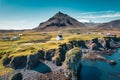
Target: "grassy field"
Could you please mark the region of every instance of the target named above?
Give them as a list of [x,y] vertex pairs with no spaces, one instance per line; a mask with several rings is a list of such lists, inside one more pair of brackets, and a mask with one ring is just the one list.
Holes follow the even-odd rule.
[[[20,38],[20,40],[13,41],[9,40],[0,40],[0,71],[1,71],[0,75],[2,75],[6,73],[4,72],[8,72],[12,70],[13,69],[8,68],[4,68],[4,66],[2,64],[2,60],[6,54],[10,54],[9,57],[13,56],[17,56],[28,55],[36,53],[38,50],[43,49],[47,50],[50,49],[54,48],[58,48],[59,45],[65,43],[69,42],[71,40],[89,40],[95,38],[102,38],[105,34],[108,31],[103,31],[103,34],[98,34],[101,32],[99,31],[94,30],[94,31],[87,30],[86,29],[84,33],[83,30],[78,30],[78,29],[76,30],[68,30],[52,32],[37,32],[31,31],[15,32],[9,33],[9,32],[4,33],[0,33],[0,37],[4,35],[11,36],[9,37],[13,36],[17,36],[19,33],[23,34]],[[57,42],[56,37],[60,32],[61,34],[61,31],[64,39],[65,40],[58,41]],[[119,31],[111,31],[111,33],[116,34],[114,33],[119,34]]]

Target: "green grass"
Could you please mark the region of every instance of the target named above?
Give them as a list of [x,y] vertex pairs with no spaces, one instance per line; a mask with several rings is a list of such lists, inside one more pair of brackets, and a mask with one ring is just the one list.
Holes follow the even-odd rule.
[[[47,50],[55,48],[58,48],[60,44],[68,43],[69,41],[74,40],[90,40],[94,38],[102,38],[104,37],[103,33],[102,35],[98,34],[100,31],[94,31],[94,32],[90,34],[86,34],[89,32],[93,32],[90,30],[76,29],[72,30],[74,29],[70,30],[62,30],[59,32],[60,31],[52,32],[37,32],[31,31],[15,32],[11,32],[13,33],[8,32],[4,33],[0,33],[0,38],[3,35],[14,36],[18,36],[19,33],[21,33],[24,35],[22,36],[21,36],[20,40],[14,41],[8,41],[0,40],[0,71],[1,71],[0,75],[1,75],[8,71],[8,72],[12,70],[13,69],[7,68],[5,68],[2,64],[2,59],[3,59],[5,55],[9,53],[10,54],[9,57],[14,56],[12,57],[26,55],[35,54],[38,50],[43,49]],[[63,36],[64,40],[58,41],[56,41],[56,36],[61,32],[63,32]],[[112,33],[115,34],[113,33],[119,34],[119,30],[118,32],[114,31],[114,33],[112,30],[111,34]],[[102,32],[106,33],[107,32],[103,31]],[[76,34],[79,33],[81,34]],[[56,56],[55,58],[57,58]],[[93,34],[94,33],[96,34]]]
[[[98,38],[102,38],[104,36],[97,34],[79,34],[73,33],[75,34],[71,33],[73,34],[66,32],[67,33],[63,33],[64,40],[60,41],[56,41],[56,37],[59,32],[50,32],[46,33],[38,32],[23,32],[22,34],[24,35],[19,39],[21,40],[13,41],[6,41],[0,40],[0,55],[3,55],[7,53],[11,54],[10,55],[10,56],[14,56],[27,55],[36,53],[38,50],[43,49],[43,48],[47,50],[50,49],[54,48],[58,48],[59,45],[64,43],[68,43],[71,40],[88,40],[98,37]],[[13,36],[19,34],[17,33],[6,33],[10,35],[8,36]]]
[[[21,56],[26,55],[35,54],[38,50],[43,49],[47,50],[55,48],[58,48],[60,44],[68,43],[71,40],[88,40],[98,37],[98,38],[102,38],[103,36],[104,35],[92,34],[87,34],[85,33],[81,34],[77,34],[73,32],[71,34],[71,31],[65,31],[63,34],[64,40],[58,41],[56,41],[56,37],[58,33],[59,35],[59,32],[37,32],[27,31],[23,31],[25,32],[20,32],[24,35],[22,36],[21,36],[20,40],[14,41],[8,41],[0,40],[0,58],[1,56],[0,61],[0,69],[1,73],[0,75],[2,75],[6,73],[12,70],[11,68],[5,68],[2,64],[2,59],[4,58],[5,54],[9,54],[8,53],[10,54],[9,57]],[[18,32],[14,32],[12,33],[0,33],[1,37],[3,35],[16,36],[20,33]]]
[[67,58],[74,56],[79,53],[81,53],[81,52],[80,48],[76,47],[72,49],[67,52],[66,57],[69,57]]

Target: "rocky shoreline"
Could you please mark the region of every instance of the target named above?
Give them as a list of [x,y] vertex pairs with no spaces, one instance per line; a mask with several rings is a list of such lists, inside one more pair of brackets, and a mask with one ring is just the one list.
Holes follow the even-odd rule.
[[[21,73],[23,77],[23,80],[33,80],[35,77],[32,77],[32,79],[28,79],[24,79],[25,77],[26,76],[33,76],[37,75],[36,78],[38,79],[34,79],[35,80],[75,80],[79,79],[78,73],[81,73],[79,72],[82,67],[81,60],[88,59],[95,61],[95,60],[99,60],[107,62],[112,65],[115,65],[116,63],[116,62],[112,60],[108,60],[101,55],[112,55],[116,50],[116,49],[120,48],[120,38],[119,38],[115,36],[108,36],[110,37],[105,37],[102,39],[95,38],[95,39],[85,41],[81,40],[76,40],[78,41],[73,40],[68,43],[60,45],[58,49],[52,49],[45,51],[47,50],[40,50],[35,54],[30,55],[26,56],[11,57],[10,58],[8,54],[3,60],[3,64],[5,67],[9,67],[15,69],[15,72],[17,72],[17,70],[22,71],[24,72],[19,72]],[[37,71],[35,71],[36,67],[42,67],[43,65],[46,67],[46,71],[45,71],[41,73]],[[22,74],[25,73],[23,70],[36,72],[38,74],[24,75],[26,74]],[[6,78],[7,76],[6,80],[9,80],[7,75]],[[58,79],[55,78],[59,77],[58,78]],[[4,78],[3,76],[2,78]],[[70,57],[67,57],[68,56]]]

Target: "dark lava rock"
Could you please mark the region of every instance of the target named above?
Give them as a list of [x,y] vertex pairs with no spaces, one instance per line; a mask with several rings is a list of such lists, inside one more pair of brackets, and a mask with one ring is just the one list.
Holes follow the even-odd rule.
[[17,57],[13,57],[10,62],[10,67],[14,68],[15,69],[20,69],[25,67],[26,65],[27,60],[27,56],[19,56]]
[[71,44],[66,44],[67,50],[69,50],[73,48],[73,45]]
[[81,40],[77,42],[78,46],[78,47],[88,49],[88,48],[85,43],[85,41]]
[[38,54],[38,58],[44,60],[45,52],[43,50],[39,50],[37,54]]
[[109,50],[107,49],[112,49],[111,44],[110,46],[111,39],[105,39],[103,44],[106,49]]
[[96,50],[101,51],[101,49],[104,50],[104,48],[100,42],[99,42],[98,38],[95,38],[91,40],[92,44],[91,45],[92,47],[91,48],[92,50]]
[[62,64],[61,60],[57,57],[52,60],[55,65],[57,66],[61,66]]
[[27,57],[27,61],[26,68],[28,69],[32,69],[37,65],[39,64],[39,59],[38,54],[34,54],[32,55],[28,55]]
[[52,49],[48,50],[45,54],[45,59],[49,61],[51,61],[53,56],[54,56],[56,49]]
[[23,77],[21,73],[17,73],[13,75],[10,79],[11,80],[22,80]]
[[117,63],[113,60],[112,60],[108,62],[110,63],[108,64],[112,65],[116,65]]
[[3,59],[2,64],[6,67],[8,67],[11,60],[12,59],[7,57]]
[[64,48],[59,48],[58,50],[58,54],[60,58],[61,61],[64,61],[65,60],[66,50],[62,49]]
[[88,49],[88,48],[85,43],[86,42],[82,40],[78,41],[73,40],[68,42],[71,43],[73,46],[83,48]]

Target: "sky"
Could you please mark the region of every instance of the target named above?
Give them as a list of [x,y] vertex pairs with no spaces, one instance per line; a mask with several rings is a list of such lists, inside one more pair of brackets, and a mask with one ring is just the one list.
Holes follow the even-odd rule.
[[63,13],[67,14],[81,22],[89,22],[90,19],[93,22],[99,23],[108,22],[114,20],[120,19],[120,0],[0,0],[0,29],[31,29],[37,27],[40,23],[45,21],[47,20],[59,11],[63,12]]

